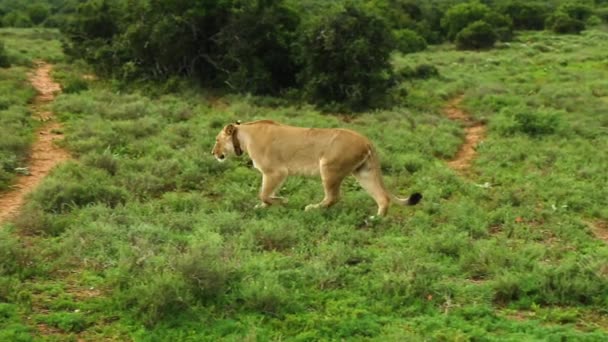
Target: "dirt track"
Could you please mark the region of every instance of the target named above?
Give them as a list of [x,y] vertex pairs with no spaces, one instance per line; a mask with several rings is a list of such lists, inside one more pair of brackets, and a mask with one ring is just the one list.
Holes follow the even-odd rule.
[[486,127],[483,123],[474,121],[467,112],[460,108],[460,104],[464,97],[461,95],[450,100],[443,110],[446,116],[451,119],[462,123],[466,126],[465,131],[465,140],[454,158],[447,163],[449,167],[457,171],[463,172],[469,169],[473,160],[476,155],[476,146],[485,138]]
[[61,89],[60,85],[52,80],[50,74],[53,66],[39,61],[36,68],[30,75],[29,80],[38,93],[31,107],[36,119],[45,122],[36,133],[37,138],[32,147],[27,166],[28,175],[20,176],[13,186],[13,190],[0,194],[0,224],[16,214],[24,202],[25,198],[57,164],[70,158],[68,152],[58,147],[54,142],[63,138],[61,134],[61,125],[54,120],[53,113],[45,110],[44,106],[52,101]]

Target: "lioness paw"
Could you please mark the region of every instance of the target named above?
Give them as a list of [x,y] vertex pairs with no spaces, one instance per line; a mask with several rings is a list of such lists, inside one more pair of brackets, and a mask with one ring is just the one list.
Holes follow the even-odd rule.
[[306,206],[304,210],[307,211],[309,211],[317,208],[320,206],[317,204],[310,204]]
[[254,209],[260,209],[265,208],[269,206],[267,203],[261,202],[263,203],[259,203],[254,206]]

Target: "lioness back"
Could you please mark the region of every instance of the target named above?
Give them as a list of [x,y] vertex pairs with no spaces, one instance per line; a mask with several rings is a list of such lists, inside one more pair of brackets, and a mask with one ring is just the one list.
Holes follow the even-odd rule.
[[248,145],[248,149],[255,166],[260,169],[270,169],[280,167],[286,168],[290,174],[317,175],[321,164],[329,165],[333,168],[340,169],[353,169],[364,161],[371,151],[371,143],[366,137],[354,131],[346,129],[318,128],[306,128],[279,124],[268,120],[264,120],[242,125],[255,143]]

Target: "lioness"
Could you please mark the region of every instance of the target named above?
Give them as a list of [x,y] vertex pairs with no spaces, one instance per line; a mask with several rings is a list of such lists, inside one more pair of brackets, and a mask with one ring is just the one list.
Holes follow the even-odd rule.
[[398,203],[404,205],[413,205],[421,201],[422,195],[417,193],[405,199],[395,197],[386,190],[382,178],[378,157],[370,141],[359,133],[346,129],[303,128],[285,125],[269,120],[262,120],[246,123],[227,124],[218,134],[212,153],[218,161],[223,162],[228,154],[233,153],[239,156],[246,152],[252,160],[254,167],[262,173],[263,179],[259,196],[262,202],[255,207],[264,207],[285,199],[274,195],[288,176],[292,174],[309,175],[321,175],[326,197],[319,203],[306,205],[305,210],[321,207],[330,207],[338,201],[340,196],[340,185],[345,177],[352,174],[377,203],[379,216],[385,215],[392,197]]

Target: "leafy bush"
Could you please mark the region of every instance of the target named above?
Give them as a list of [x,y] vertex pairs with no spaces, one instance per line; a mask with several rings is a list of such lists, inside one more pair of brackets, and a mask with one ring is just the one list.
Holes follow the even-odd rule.
[[606,8],[601,8],[597,10],[596,9],[596,14],[603,22],[608,23],[608,7],[604,7]]
[[299,23],[299,16],[280,1],[267,2],[263,1],[242,1],[242,8],[234,9],[231,17],[215,38],[221,53],[218,59],[218,65],[227,72],[226,81],[234,90],[259,94],[278,94],[281,90],[295,85],[298,68],[292,47],[292,43],[296,38],[296,33]]
[[484,4],[477,2],[471,2],[469,3],[464,3],[458,4],[450,8],[442,19],[441,24],[444,30],[446,31],[448,39],[455,40],[458,33],[474,22],[482,20],[491,12],[490,8]]
[[570,16],[564,12],[558,11],[547,18],[546,27],[550,29],[556,33],[565,34],[577,34],[584,30],[586,27],[585,23],[581,20],[574,18]]
[[2,26],[11,27],[16,27],[20,28],[31,27],[33,24],[29,16],[25,13],[21,11],[12,11],[5,15],[2,19]]
[[532,112],[519,108],[514,108],[507,111],[499,116],[496,121],[496,127],[499,132],[506,136],[512,135],[518,133],[522,133],[534,137],[538,137],[553,134],[559,131],[562,126],[562,119],[558,112],[547,110],[540,110],[536,112]]
[[60,182],[53,179],[47,179],[39,188],[33,196],[33,200],[39,204],[46,212],[53,212],[57,213],[69,211],[76,207],[80,207],[95,203],[102,203],[108,206],[113,207],[123,203],[126,199],[127,195],[126,191],[116,186],[112,185],[108,174],[102,171],[73,164],[67,164],[61,168],[63,172],[69,173],[72,177],[70,182]]
[[397,48],[397,50],[403,53],[411,53],[421,51],[426,49],[427,45],[426,41],[419,34],[412,30],[408,29],[403,29],[394,31]]
[[586,4],[579,2],[568,2],[558,7],[557,11],[565,13],[570,17],[584,22],[592,16],[594,12],[593,8]]
[[514,28],[528,30],[542,30],[544,27],[546,17],[549,10],[546,4],[538,2],[532,2],[521,0],[513,0],[500,5],[499,8],[500,13],[509,16],[513,22]]
[[359,110],[380,105],[390,85],[389,79],[391,71],[390,54],[394,46],[394,40],[386,23],[383,19],[365,12],[361,9],[351,5],[336,13],[327,14],[306,31],[301,43],[301,59],[304,69],[299,75],[299,81],[303,84],[305,97],[314,103],[326,109],[339,110]]
[[[510,18],[495,12],[485,5],[477,2],[463,3],[454,6],[447,11],[441,22],[443,28],[446,30],[448,39],[456,41],[459,48],[474,48],[491,47],[497,39],[504,41],[509,41],[512,37],[513,25]],[[483,25],[478,22],[483,22]]]
[[5,47],[4,42],[0,41],[0,68],[7,68],[11,66],[11,63],[7,52]]
[[409,67],[406,67],[400,70],[398,74],[401,77],[405,79],[428,79],[434,77],[439,77],[439,70],[435,66],[428,64],[420,64],[413,68]]
[[483,21],[475,21],[457,34],[456,39],[456,44],[459,49],[478,49],[489,48],[493,46],[497,39],[497,35],[489,24]]

